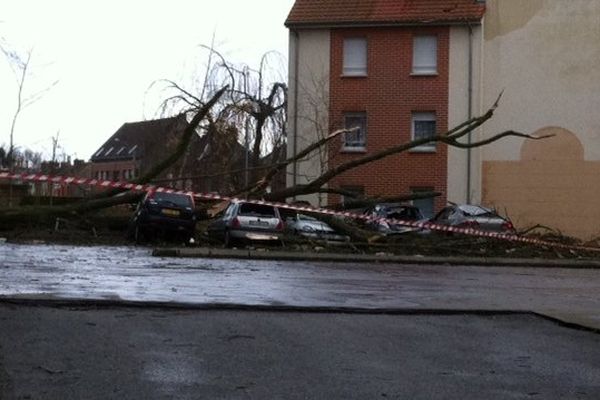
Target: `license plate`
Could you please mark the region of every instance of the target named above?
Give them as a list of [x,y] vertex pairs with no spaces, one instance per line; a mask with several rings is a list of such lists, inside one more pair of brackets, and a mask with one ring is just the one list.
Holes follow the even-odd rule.
[[249,225],[256,226],[269,226],[269,223],[266,221],[256,221],[250,220],[252,221],[248,221]]
[[178,210],[166,209],[162,209],[162,213],[165,215],[172,216],[178,216],[180,215],[180,211]]

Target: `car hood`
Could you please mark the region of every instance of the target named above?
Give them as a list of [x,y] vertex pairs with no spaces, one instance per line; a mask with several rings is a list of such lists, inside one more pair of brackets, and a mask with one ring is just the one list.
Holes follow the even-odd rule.
[[315,231],[330,232],[334,232],[334,231],[330,226],[323,222],[319,221],[299,221],[294,224],[294,225],[298,230],[302,230],[307,228]]

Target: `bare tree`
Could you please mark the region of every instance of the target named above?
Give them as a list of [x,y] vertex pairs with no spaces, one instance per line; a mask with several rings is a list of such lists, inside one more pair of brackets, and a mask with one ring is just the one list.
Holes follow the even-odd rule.
[[[213,108],[199,134],[214,134],[214,141],[221,137],[228,141],[233,128],[238,134],[237,142],[244,145],[246,161],[243,173],[245,186],[259,178],[256,171],[265,163],[265,156],[270,154],[269,161],[276,162],[285,159],[286,128],[287,85],[274,78],[282,78],[270,66],[270,59],[278,57],[274,52],[266,53],[261,59],[259,66],[255,69],[245,65],[236,65],[226,60],[223,55],[212,47],[199,46],[208,52],[205,74],[201,74],[202,79],[193,89],[187,89],[168,79],[152,84],[163,83],[163,90],[169,94],[159,108],[164,112],[197,105],[205,92],[227,85],[231,88]],[[180,175],[177,179],[182,180],[187,178]]]
[[31,68],[31,63],[33,55],[33,49],[29,49],[24,55],[19,54],[16,50],[11,49],[6,45],[0,42],[0,48],[7,62],[14,73],[17,86],[17,98],[15,111],[12,117],[9,135],[9,145],[7,157],[8,167],[13,172],[14,162],[14,136],[16,129],[17,122],[22,112],[27,108],[39,100],[53,87],[59,82],[55,81],[41,90],[30,92],[26,90],[26,84],[32,73]]

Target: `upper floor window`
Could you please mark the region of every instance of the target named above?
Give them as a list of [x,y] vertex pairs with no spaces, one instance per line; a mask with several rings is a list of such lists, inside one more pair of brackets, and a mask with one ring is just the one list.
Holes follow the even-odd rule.
[[345,132],[343,150],[364,150],[366,146],[367,124],[367,120],[366,113],[362,112],[360,113],[348,113],[344,114],[344,125],[345,129],[357,129],[351,132],[346,133]]
[[[432,112],[414,112],[412,115],[412,140],[419,140],[435,136],[436,132],[436,115]],[[414,148],[412,149],[418,151],[435,151],[435,142],[430,142]]]
[[343,76],[367,76],[367,38],[345,38],[343,46]]
[[437,36],[415,36],[413,43],[413,63],[412,74],[420,74],[424,75],[437,73]]

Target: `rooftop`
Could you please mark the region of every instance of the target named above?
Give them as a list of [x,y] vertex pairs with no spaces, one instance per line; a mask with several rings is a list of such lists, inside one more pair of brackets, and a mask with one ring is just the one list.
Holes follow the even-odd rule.
[[431,25],[440,24],[479,23],[485,12],[485,2],[474,0],[296,0],[285,23],[289,27],[333,27],[375,25],[401,25],[424,24]]
[[139,158],[150,147],[160,147],[165,143],[167,134],[177,131],[183,131],[183,127],[187,124],[183,115],[174,117],[136,122],[125,123],[95,152],[91,158],[91,162],[108,161],[123,159]]

